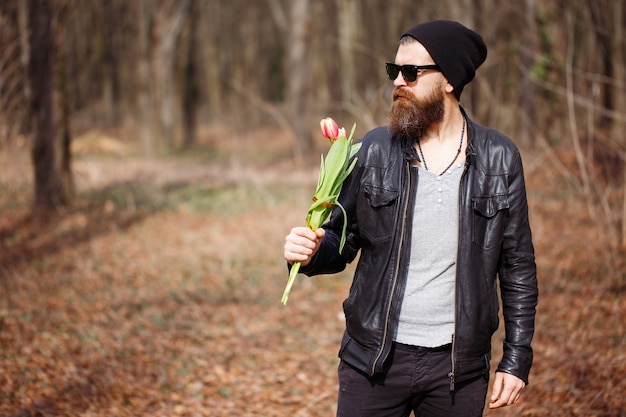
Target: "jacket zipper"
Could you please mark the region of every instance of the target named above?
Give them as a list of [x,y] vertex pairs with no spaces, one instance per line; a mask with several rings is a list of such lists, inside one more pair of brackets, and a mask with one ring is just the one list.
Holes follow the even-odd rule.
[[455,336],[453,333],[452,338],[451,357],[452,365],[451,372],[447,375],[450,379],[450,391],[454,391],[455,389],[455,353],[454,355],[455,349]]
[[403,209],[402,224],[400,231],[400,238],[394,276],[392,285],[388,301],[385,322],[382,342],[381,347],[375,359],[372,364],[372,368],[370,370],[370,375],[374,375],[376,366],[382,355],[388,334],[390,314],[390,311],[397,281],[402,248],[404,240],[404,231],[406,223],[407,212],[410,200],[409,196],[411,188],[411,183],[410,162],[406,161],[406,168],[408,183],[407,189],[409,192],[407,195]]
[[[452,363],[451,372],[447,375],[450,379],[450,391],[455,391],[455,334],[452,335],[451,358],[451,365]],[[461,199],[463,198],[462,188],[463,182],[466,176],[468,166],[467,159],[464,165],[464,170],[461,177],[459,191],[459,230],[461,226],[462,207],[463,207]],[[457,301],[458,259],[458,253],[457,256],[457,271],[455,274],[455,282],[454,305],[454,328],[456,333],[457,315]]]

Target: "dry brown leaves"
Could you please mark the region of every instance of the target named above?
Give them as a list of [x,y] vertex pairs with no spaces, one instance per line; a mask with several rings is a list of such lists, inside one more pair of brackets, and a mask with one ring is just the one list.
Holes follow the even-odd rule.
[[[27,153],[23,149],[2,157],[0,229],[1,290],[0,305],[0,416],[333,416],[336,398],[337,350],[342,333],[341,302],[349,287],[350,271],[335,277],[302,278],[297,281],[287,306],[279,303],[287,275],[281,256],[283,237],[292,225],[301,224],[316,177],[316,163],[296,171],[285,160],[285,142],[266,134],[262,139],[272,152],[283,152],[281,159],[235,159],[206,160],[190,158],[155,160],[86,154],[74,163],[80,193],[72,207],[48,220],[29,218],[30,173]],[[518,406],[485,415],[511,416],[620,416],[626,414],[625,283],[624,267],[611,273],[601,260],[602,247],[596,238],[581,202],[563,193],[557,176],[546,167],[529,171],[529,193],[541,284],[535,344],[535,361],[530,384]],[[256,137],[237,138],[236,145],[250,149]],[[495,362],[502,336],[501,330],[494,339]],[[226,141],[212,144],[225,152]]]

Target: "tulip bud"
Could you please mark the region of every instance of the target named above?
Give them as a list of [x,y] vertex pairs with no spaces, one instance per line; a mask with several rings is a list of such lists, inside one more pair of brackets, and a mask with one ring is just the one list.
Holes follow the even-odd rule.
[[328,117],[321,120],[320,123],[320,128],[323,135],[327,138],[331,140],[336,140],[339,135],[339,128],[336,122],[332,118]]
[[[313,199],[306,218],[306,226],[315,232],[321,226],[336,207],[340,208],[344,216],[344,220],[339,242],[339,254],[343,250],[346,240],[348,220],[346,210],[338,203],[338,198],[341,192],[343,182],[350,174],[357,162],[356,154],[361,146],[360,142],[353,144],[352,139],[356,126],[354,125],[348,138],[344,128],[339,128],[337,124],[332,118],[328,117],[320,121],[320,128],[323,135],[330,140],[330,147],[325,159],[322,155],[318,182]],[[281,301],[285,306],[294,282],[301,266],[301,262],[293,262]]]

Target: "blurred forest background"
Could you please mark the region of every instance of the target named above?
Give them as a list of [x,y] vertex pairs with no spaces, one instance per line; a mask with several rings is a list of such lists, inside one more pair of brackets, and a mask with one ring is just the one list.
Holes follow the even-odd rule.
[[[438,18],[458,20],[482,34],[489,48],[489,56],[460,102],[475,120],[510,135],[523,150],[541,285],[535,368],[521,405],[491,415],[623,416],[626,412],[625,354],[626,274],[626,3],[622,0],[456,0],[424,1],[394,0],[132,0],[1,0],[0,15],[0,416],[102,415],[205,415],[332,416],[336,392],[336,351],[342,332],[341,302],[349,286],[349,273],[297,283],[287,308],[278,304],[287,275],[281,258],[283,237],[292,225],[301,224],[317,178],[317,165],[325,142],[319,140],[318,120],[330,115],[347,128],[357,123],[357,137],[385,121],[392,87],[384,72],[384,62],[393,60],[400,33],[417,22]],[[503,336],[494,337],[494,361]]]

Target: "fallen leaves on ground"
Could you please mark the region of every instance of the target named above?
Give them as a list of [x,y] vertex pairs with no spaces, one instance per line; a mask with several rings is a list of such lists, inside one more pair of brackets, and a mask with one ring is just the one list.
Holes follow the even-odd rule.
[[[29,178],[28,155],[24,151],[2,156],[3,163],[0,232],[1,289],[0,306],[0,416],[333,416],[335,410],[337,353],[343,330],[341,303],[350,285],[350,271],[332,277],[298,278],[287,307],[279,302],[287,276],[282,254],[283,237],[292,225],[301,224],[316,179],[315,162],[300,169],[290,163],[220,160],[183,157],[152,160],[84,155],[75,163],[79,192],[72,206],[48,219],[33,218],[28,211]],[[624,263],[611,272],[598,254],[602,252],[581,202],[563,201],[556,176],[545,168],[530,170],[528,183],[541,286],[535,343],[535,362],[530,383],[517,406],[484,415],[513,416],[622,416],[626,411],[625,291]],[[499,357],[502,329],[494,336],[494,365]],[[274,143],[273,153],[284,148]]]

